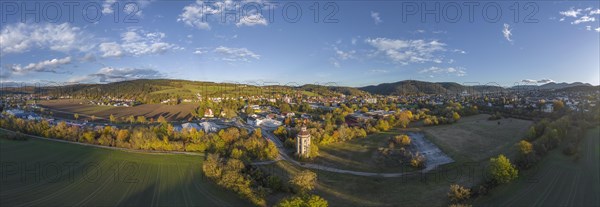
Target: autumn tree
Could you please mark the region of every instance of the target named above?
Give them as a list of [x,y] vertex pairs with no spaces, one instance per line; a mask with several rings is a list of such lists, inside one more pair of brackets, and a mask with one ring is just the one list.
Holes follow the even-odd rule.
[[460,203],[470,198],[471,194],[470,189],[463,187],[457,184],[452,184],[450,187],[450,189],[447,195],[452,203]]
[[118,131],[116,138],[118,142],[127,142],[127,140],[129,137],[129,131],[124,129],[122,129]]
[[130,115],[127,119],[127,121],[131,124],[133,124],[135,121],[135,117],[132,115]]
[[93,143],[95,138],[95,133],[90,131],[83,133],[83,140],[88,143]]
[[220,163],[218,154],[209,154],[204,162],[202,166],[203,171],[207,177],[212,178],[217,178],[221,176],[222,170],[219,165]]
[[379,119],[377,122],[376,128],[382,131],[386,131],[390,129],[389,123],[386,121],[382,119]]
[[259,138],[262,138],[262,133],[261,128],[256,128],[253,135]]
[[360,111],[363,113],[365,113],[369,111],[367,107],[363,106]]
[[137,116],[137,122],[140,123],[146,123],[147,121],[146,117],[141,115],[139,116]]
[[164,116],[160,115],[157,120],[157,122],[162,123],[166,123],[167,121]]
[[399,135],[394,137],[394,142],[397,144],[399,144],[403,146],[407,146],[410,145],[411,141],[410,137],[406,135]]
[[75,113],[74,116],[75,119],[78,120],[80,116],[79,114]]
[[288,133],[285,127],[284,126],[280,126],[272,133],[277,136],[281,138],[286,138],[286,137]]
[[553,107],[554,111],[558,111],[564,108],[564,104],[565,105],[563,101],[559,100],[557,100],[553,102]]
[[114,115],[112,114],[110,114],[109,119],[109,120],[111,123],[115,123],[116,121],[116,119]]
[[290,181],[290,184],[295,188],[297,192],[304,193],[312,190],[315,188],[317,177],[316,173],[313,172],[309,170],[304,170],[294,176]]
[[495,158],[491,158],[490,161],[490,173],[492,177],[493,180],[499,183],[507,183],[514,179],[516,179],[518,175],[518,171],[515,167],[515,166],[511,164],[510,160],[503,155],[502,154]]
[[533,148],[532,144],[529,142],[525,140],[521,140],[518,144],[518,146],[519,150],[522,155],[526,155],[532,152]]
[[294,196],[283,199],[276,205],[274,206],[279,207],[326,207],[328,206],[328,202],[324,199],[317,195],[311,195],[305,194],[307,195]]
[[457,112],[453,112],[452,119],[453,117],[454,121],[458,121],[461,117],[460,116]]

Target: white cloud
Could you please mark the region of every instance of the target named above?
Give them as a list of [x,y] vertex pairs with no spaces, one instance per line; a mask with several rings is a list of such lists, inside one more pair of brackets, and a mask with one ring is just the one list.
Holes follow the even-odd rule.
[[103,54],[100,56],[105,57],[120,57],[126,55],[130,55],[137,56],[155,54],[161,54],[166,52],[171,49],[178,49],[179,47],[173,44],[169,43],[163,41],[166,35],[161,32],[145,32],[147,31],[131,28],[130,27],[127,31],[121,34],[121,43],[113,42],[107,42],[99,44],[100,50]]
[[35,63],[31,63],[25,66],[21,66],[20,64],[12,65],[7,68],[11,71],[15,74],[26,74],[32,72],[44,72],[57,73],[56,69],[64,65],[69,64],[72,62],[72,58],[68,55],[67,57],[59,59],[44,60],[44,61],[39,62]]
[[575,10],[574,8],[570,8],[569,10],[565,11],[560,11],[559,14],[563,15],[563,16],[576,18],[580,13],[581,15],[581,11],[583,10],[579,9]]
[[68,80],[71,82],[114,82],[130,80],[141,79],[152,79],[165,78],[166,75],[156,70],[152,69],[126,68],[122,68],[104,67],[95,73],[85,76],[75,77]]
[[588,22],[593,22],[595,21],[595,17],[590,17],[586,15],[570,23],[573,24],[578,24]]
[[124,55],[123,49],[122,49],[120,45],[115,42],[109,42],[105,43],[101,43],[100,46],[99,44],[100,50],[103,54],[100,56],[105,57],[120,57]]
[[211,10],[208,6],[204,11],[203,6],[201,1],[197,1],[195,4],[191,4],[183,8],[183,13],[180,14],[177,20],[178,22],[182,22],[189,26],[196,27],[194,28],[209,30],[210,26],[205,18],[206,12],[208,12],[208,14],[213,14],[218,12],[215,10]]
[[380,17],[378,12],[375,12],[371,11],[371,17],[376,25],[379,24],[383,22]]
[[521,81],[521,82],[529,84],[534,84],[539,83],[543,84],[552,82],[556,82],[554,80],[546,78],[538,80],[529,79],[525,79]]
[[236,25],[237,27],[244,26],[249,26],[262,25],[266,26],[267,25],[267,21],[260,13],[256,13],[256,14],[249,15],[242,17]]
[[112,14],[114,12],[113,8],[113,4],[118,1],[114,0],[105,0],[102,6],[103,7],[102,12],[104,14]]
[[368,72],[375,73],[388,73],[389,71],[388,70],[380,69],[373,69]]
[[[565,21],[567,17],[568,18],[573,18],[574,20],[570,22],[571,24],[576,25],[577,25],[585,23],[595,22],[597,18],[593,16],[595,15],[599,15],[600,13],[600,9],[593,9],[592,7],[588,7],[584,9],[578,9],[570,8],[569,10],[565,11],[560,11],[559,14],[563,16],[559,21]],[[586,26],[586,30],[591,31],[591,26]]]
[[123,42],[121,46],[124,50],[131,54],[138,56],[140,55],[155,54],[161,54],[167,51],[176,47],[174,44],[167,43],[162,40],[165,36],[165,34],[161,32],[146,32],[142,30],[131,29],[121,35]]
[[194,50],[194,54],[199,55],[206,54],[210,49],[211,48],[203,47],[199,47]]
[[[236,27],[261,25],[265,26],[269,24],[259,11],[264,12],[274,7],[267,5],[270,3],[259,0],[248,0],[240,2],[228,0],[224,1],[208,1],[206,2],[199,0],[194,3],[184,7],[182,13],[178,16],[177,21],[198,29],[207,30],[212,29],[209,23],[209,19],[213,19],[216,21],[222,21],[222,18],[225,14],[227,18],[232,17],[228,14],[223,13],[224,9],[231,10],[236,10],[240,11],[243,9],[249,9],[242,12],[239,12],[241,16],[238,20],[227,19],[227,22],[220,22],[223,23],[235,22]],[[260,10],[255,9],[256,6],[261,6]],[[248,4],[247,8],[243,7]]]
[[505,23],[503,26],[503,28],[502,32],[505,39],[510,42],[513,42],[512,38],[511,40],[512,32],[512,28],[511,30],[510,25]]
[[420,70],[419,73],[424,73],[432,75],[435,74],[442,74],[455,75],[459,77],[465,76],[466,75],[466,71],[464,68],[460,67],[451,67],[445,68],[435,67],[436,66]]
[[339,41],[336,41],[336,45],[333,45],[333,49],[335,53],[335,56],[330,58],[329,62],[330,61],[334,66],[334,67],[339,68],[341,67],[341,61],[343,61],[351,59],[358,59],[356,55],[357,53],[357,51],[353,50],[344,51],[344,50],[339,49],[337,45],[339,45],[342,43],[341,40],[337,40]]
[[537,83],[537,81],[532,79],[525,79],[520,82],[527,83]]
[[597,31],[595,32],[600,32],[600,27],[597,28],[593,30]]
[[200,54],[205,54],[207,52],[206,49],[207,48],[196,48],[194,52],[193,53],[193,54],[202,55]]
[[355,50],[351,50],[346,52],[341,50],[336,47],[334,47],[335,52],[337,57],[342,60],[352,59],[356,53],[356,51]]
[[404,64],[413,63],[436,62],[441,62],[441,57],[436,57],[435,52],[445,51],[445,44],[435,40],[430,41],[420,40],[406,40],[382,38],[369,39],[369,38],[364,41],[376,49],[376,50],[372,55],[382,54],[396,63]]
[[47,49],[55,51],[66,52],[75,50],[76,51],[87,51],[93,48],[95,45],[90,43],[91,41],[87,41],[91,35],[83,34],[80,28],[71,26],[69,23],[57,24],[45,23],[47,24],[31,24],[18,23],[10,25],[6,25],[2,30],[0,34],[0,50],[2,54],[17,53],[21,53],[26,52],[33,48]]
[[232,48],[221,46],[220,46],[216,48],[215,47],[214,52],[219,54],[223,56],[221,60],[233,62],[237,62],[239,61],[244,62],[248,62],[252,59],[259,60],[261,56],[251,51],[246,48]]

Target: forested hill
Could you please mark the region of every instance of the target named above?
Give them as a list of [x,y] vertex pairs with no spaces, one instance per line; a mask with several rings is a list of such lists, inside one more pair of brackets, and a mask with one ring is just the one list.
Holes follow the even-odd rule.
[[489,92],[506,90],[504,88],[494,84],[483,85],[467,86],[452,82],[440,82],[436,83],[412,80],[407,80],[391,83],[385,83],[377,85],[368,86],[359,88],[359,89],[373,94],[390,95],[415,94],[456,94],[464,92],[472,93],[473,92],[482,92],[487,91]]
[[[41,93],[56,96],[71,96],[77,98],[99,99],[108,97],[135,100],[145,103],[157,103],[169,99],[195,99],[199,96],[206,97],[229,97],[252,96],[275,97],[304,95],[305,96],[356,96],[363,97],[375,94],[382,95],[429,94],[448,94],[492,92],[496,92],[515,89],[515,87],[509,88],[503,88],[496,84],[478,85],[463,85],[452,82],[431,82],[408,80],[356,88],[343,86],[310,84],[304,85],[269,85],[229,83],[222,83],[167,79],[140,79],[128,81],[116,82],[104,84],[81,84],[61,86],[55,86],[49,85],[41,87],[24,86],[19,88],[13,87],[6,87],[2,89],[2,93]],[[539,86],[527,87],[529,89],[574,91],[583,90],[598,90],[598,86],[578,83],[568,84],[547,84]]]
[[49,86],[39,91],[44,91],[50,95],[61,96],[69,95],[78,98],[84,98],[97,99],[109,97],[115,98],[136,100],[145,103],[158,103],[164,100],[171,99],[195,99],[199,96],[206,97],[228,97],[251,96],[279,97],[287,95],[291,96],[300,94],[308,96],[338,96],[342,95],[357,96],[365,96],[370,94],[355,88],[338,86],[305,85],[301,86],[263,85],[262,86],[232,83],[221,83],[181,80],[164,79],[140,79],[136,80],[108,83],[106,84],[85,84],[56,87]]

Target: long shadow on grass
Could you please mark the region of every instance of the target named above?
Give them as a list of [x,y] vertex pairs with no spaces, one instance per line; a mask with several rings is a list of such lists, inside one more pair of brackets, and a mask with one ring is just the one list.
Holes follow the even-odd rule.
[[[217,186],[211,181],[205,178],[201,172],[196,167],[196,171],[184,170],[183,171],[174,169],[167,175],[163,175],[155,180],[142,190],[132,194],[117,205],[121,206],[250,206],[250,203],[238,197],[235,193],[226,190]],[[179,178],[178,183],[167,187],[164,186],[165,182],[174,177]]]

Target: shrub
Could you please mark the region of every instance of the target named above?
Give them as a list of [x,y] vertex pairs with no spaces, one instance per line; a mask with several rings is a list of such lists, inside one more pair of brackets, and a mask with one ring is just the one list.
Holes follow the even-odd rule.
[[279,207],[326,207],[328,206],[328,202],[324,199],[316,195],[303,195],[299,196],[295,196],[283,199],[275,206]]
[[450,189],[447,195],[452,203],[460,203],[470,198],[471,194],[470,189],[463,187],[457,184],[454,184],[450,186]]
[[304,170],[297,174],[290,180],[290,184],[295,187],[296,191],[302,193],[307,192],[314,189],[316,184],[317,177],[316,173],[313,172],[309,170]]

